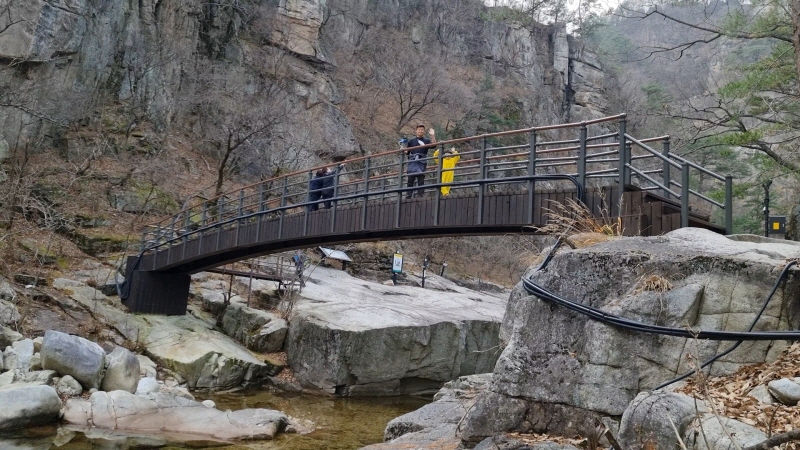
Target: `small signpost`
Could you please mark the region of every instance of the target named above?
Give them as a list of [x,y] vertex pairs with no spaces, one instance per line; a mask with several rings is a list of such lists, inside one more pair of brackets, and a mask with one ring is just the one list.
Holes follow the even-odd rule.
[[398,252],[393,255],[392,268],[392,280],[394,285],[397,285],[397,273],[402,273],[403,263],[403,255]]

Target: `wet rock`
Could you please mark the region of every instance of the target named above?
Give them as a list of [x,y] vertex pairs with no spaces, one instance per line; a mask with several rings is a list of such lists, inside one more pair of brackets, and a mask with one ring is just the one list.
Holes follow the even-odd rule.
[[14,429],[46,424],[58,421],[61,408],[61,400],[53,387],[47,386],[29,386],[17,387],[10,385],[0,390],[0,405],[4,405],[0,409],[0,430]]
[[92,394],[89,400],[69,399],[65,406],[64,421],[75,425],[111,429],[122,429],[136,432],[177,433],[206,436],[217,439],[235,440],[242,439],[272,439],[276,434],[284,429],[288,421],[287,416],[277,411],[264,409],[250,409],[223,412],[206,406],[199,402],[161,394],[135,395],[122,391],[104,392],[100,391]]
[[41,351],[43,368],[55,370],[62,375],[72,375],[85,389],[99,388],[102,377],[105,359],[105,353],[99,345],[83,338],[51,330],[45,333]]

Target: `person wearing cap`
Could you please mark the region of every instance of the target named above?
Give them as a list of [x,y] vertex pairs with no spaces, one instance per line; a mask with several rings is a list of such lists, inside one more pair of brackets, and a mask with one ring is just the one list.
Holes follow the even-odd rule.
[[415,137],[408,141],[406,153],[408,157],[407,174],[408,178],[407,187],[411,188],[416,185],[421,188],[408,191],[406,198],[410,198],[414,196],[422,196],[424,192],[423,186],[427,161],[428,151],[431,145],[436,143],[435,132],[432,127],[429,131],[430,139],[424,137],[425,131],[425,124],[418,124],[415,130]]

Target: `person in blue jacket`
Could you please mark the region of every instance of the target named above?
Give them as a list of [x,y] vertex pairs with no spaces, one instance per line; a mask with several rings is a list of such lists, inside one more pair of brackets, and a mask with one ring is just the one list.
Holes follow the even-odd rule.
[[408,141],[407,147],[429,146],[429,147],[423,147],[406,150],[408,156],[407,175],[407,187],[419,186],[420,188],[407,191],[406,199],[414,196],[421,196],[425,193],[423,188],[425,175],[424,173],[426,169],[428,152],[430,144],[436,144],[435,132],[432,127],[429,131],[430,139],[424,137],[425,129],[425,125],[419,123],[415,130],[416,137]]

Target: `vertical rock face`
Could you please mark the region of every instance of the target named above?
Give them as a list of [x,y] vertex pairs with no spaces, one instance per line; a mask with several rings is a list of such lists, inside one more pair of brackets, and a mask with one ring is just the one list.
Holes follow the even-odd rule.
[[[699,341],[620,330],[594,322],[579,314],[528,295],[519,285],[511,297],[500,334],[509,341],[494,370],[494,384],[466,420],[467,440],[476,440],[503,429],[571,434],[601,415],[620,416],[637,393],[654,387],[692,369],[689,361],[703,360],[730,347],[730,342]],[[800,254],[800,245],[783,241],[746,242],[733,240],[704,230],[686,228],[655,238],[626,238],[556,255],[546,270],[532,274],[536,282],[564,298],[571,299],[638,322],[698,330],[747,331],[788,259]],[[780,287],[754,329],[758,330],[798,329],[800,305],[796,277],[792,276]],[[732,372],[744,365],[772,359],[787,346],[784,341],[750,341],[712,365],[712,375]],[[511,408],[518,412],[513,423],[493,412]]]
[[[234,6],[196,0],[173,2],[146,0],[138,2],[90,2],[86,0],[32,1],[11,2],[11,14],[0,20],[0,30],[11,19],[11,26],[0,34],[0,59],[14,61],[19,70],[7,67],[0,71],[0,85],[9,91],[3,93],[29,105],[36,105],[37,114],[63,124],[85,117],[98,99],[129,104],[141,115],[163,130],[190,117],[190,112],[179,109],[200,67],[213,63],[228,71],[226,82],[232,90],[246,91],[260,75],[265,52],[281,60],[278,70],[294,79],[288,102],[302,106],[295,122],[321,124],[321,132],[310,131],[303,136],[293,136],[299,141],[307,139],[309,148],[324,148],[342,155],[351,154],[357,150],[348,122],[336,106],[337,94],[328,74],[328,58],[320,52],[318,37],[325,5],[322,0],[255,2]],[[0,119],[0,141],[16,142],[20,124],[31,117],[22,107]],[[25,127],[28,134],[36,133],[35,127]]]

